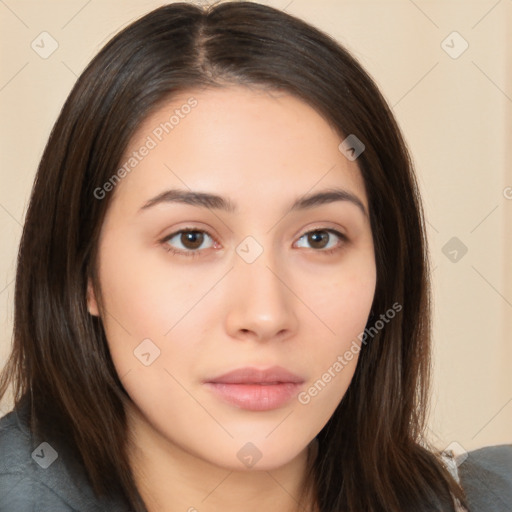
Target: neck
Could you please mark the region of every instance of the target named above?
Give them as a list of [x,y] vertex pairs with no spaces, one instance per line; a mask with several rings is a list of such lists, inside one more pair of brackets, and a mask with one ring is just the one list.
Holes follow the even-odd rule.
[[271,470],[260,470],[240,471],[224,468],[197,457],[164,438],[147,424],[138,412],[131,411],[128,415],[128,426],[131,437],[128,453],[137,488],[146,505],[148,512],[163,512],[178,511],[189,512],[230,511],[259,512],[263,510],[270,512],[295,512],[312,509],[309,505],[312,501],[310,492],[300,503],[301,494],[306,484],[306,473],[316,448],[316,443],[312,443],[285,465]]

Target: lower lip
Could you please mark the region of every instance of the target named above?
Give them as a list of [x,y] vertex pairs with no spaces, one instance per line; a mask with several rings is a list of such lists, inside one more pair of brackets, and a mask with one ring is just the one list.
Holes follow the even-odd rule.
[[236,406],[242,409],[253,411],[264,411],[276,409],[285,405],[290,399],[298,394],[301,384],[297,383],[257,384],[238,384],[216,383],[206,383],[207,387],[213,391],[219,398],[228,403]]

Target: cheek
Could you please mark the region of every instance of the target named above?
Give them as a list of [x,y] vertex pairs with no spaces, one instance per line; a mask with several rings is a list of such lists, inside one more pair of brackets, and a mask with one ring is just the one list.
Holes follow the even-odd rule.
[[179,319],[188,289],[179,279],[171,280],[163,279],[158,267],[144,260],[143,255],[127,248],[121,241],[113,240],[112,244],[102,248],[100,264],[100,279],[105,310],[103,317],[103,322],[111,354],[119,376],[133,370],[140,370],[147,358],[145,355],[142,362],[137,356],[150,352],[151,360],[157,360],[156,356],[160,357],[165,335]]
[[[100,277],[106,310],[103,321],[112,359],[125,388],[136,401],[148,402],[150,408],[158,408],[158,397],[167,396],[174,382],[167,371],[180,380],[191,377],[189,371],[201,350],[201,340],[205,339],[208,319],[218,319],[221,313],[217,310],[219,302],[207,297],[208,292],[219,278],[218,273],[207,269],[190,271],[169,263],[166,251],[128,250],[129,245],[120,240],[103,250],[100,267]],[[122,259],[118,254],[126,254]]]
[[196,297],[198,285],[193,287],[189,277],[167,262],[165,250],[156,248],[146,249],[133,247],[136,242],[131,240],[129,236],[116,238],[112,236],[110,245],[103,247],[100,268],[100,277],[105,305],[107,310],[106,319],[107,324],[119,323],[127,331],[138,337],[163,336],[180,318]]
[[365,347],[361,347],[361,342],[373,301],[376,282],[376,271],[373,258],[369,256],[365,262],[363,259],[350,263],[318,291],[307,295],[311,311],[317,317],[310,335],[315,342],[308,347],[307,351],[311,357],[309,365],[311,369],[309,385],[298,398],[300,403],[326,418],[330,416],[347,390],[356,368],[360,352]]
[[[371,308],[374,296],[376,283],[376,269],[372,254],[366,254],[359,258],[347,259],[346,264],[342,265],[329,276],[322,276],[318,281],[319,286],[315,288],[309,280],[301,290],[302,296],[307,297],[309,308],[317,318],[316,325],[326,333],[326,340],[329,332],[335,341],[334,346],[339,349],[364,330]],[[325,325],[322,326],[319,320]]]

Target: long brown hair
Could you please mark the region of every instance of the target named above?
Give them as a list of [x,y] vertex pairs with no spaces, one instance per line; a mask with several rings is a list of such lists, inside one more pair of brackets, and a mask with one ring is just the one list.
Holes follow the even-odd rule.
[[128,399],[111,360],[101,320],[89,314],[86,305],[87,278],[91,277],[97,290],[96,264],[99,234],[112,194],[98,200],[96,192],[115,174],[134,131],[153,110],[177,94],[194,88],[217,87],[233,84],[284,91],[297,96],[315,108],[340,133],[340,140],[353,133],[366,147],[357,160],[366,187],[377,268],[377,286],[368,326],[397,302],[402,310],[363,346],[351,385],[330,420],[318,435],[318,452],[307,478],[321,512],[355,511],[454,511],[452,495],[466,505],[463,491],[444,466],[438,452],[423,437],[428,408],[431,363],[429,270],[423,214],[411,160],[397,123],[373,80],[338,42],[301,20],[276,9],[250,2],[231,2],[203,8],[182,2],[160,7],[125,28],[106,45],[83,72],[66,101],[51,134],[37,172],[20,245],[16,279],[13,349],[0,381],[0,398],[12,384],[16,406],[26,399],[30,405],[32,431],[48,439],[57,437],[75,452],[98,496],[119,493],[133,510],[146,510],[135,486],[127,455],[128,437],[124,407]]

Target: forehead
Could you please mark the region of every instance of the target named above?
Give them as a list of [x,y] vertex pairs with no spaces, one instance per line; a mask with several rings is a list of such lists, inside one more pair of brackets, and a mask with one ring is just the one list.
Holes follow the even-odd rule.
[[132,138],[119,167],[125,166],[128,172],[116,187],[116,195],[123,196],[123,202],[138,204],[169,187],[206,191],[234,197],[233,202],[252,202],[259,197],[263,203],[289,203],[290,198],[310,192],[316,188],[341,187],[359,196],[363,204],[367,207],[364,183],[356,161],[349,161],[338,148],[343,138],[319,113],[302,100],[285,92],[258,90],[240,86],[192,90],[175,97],[163,104],[146,118]]

